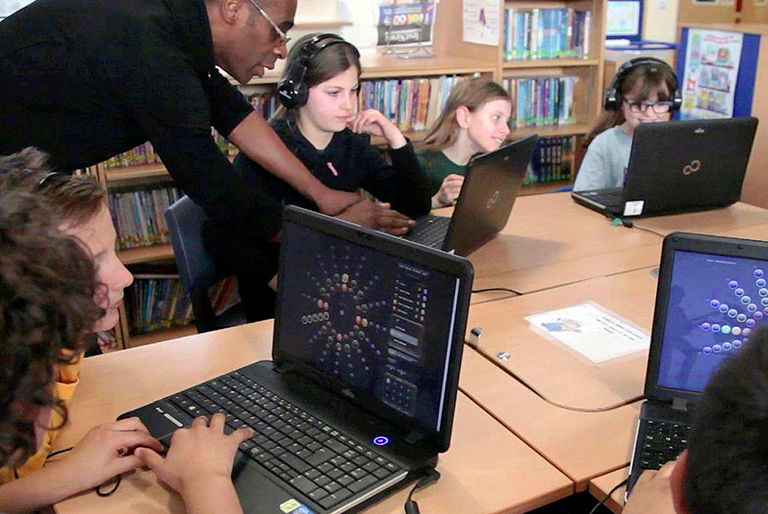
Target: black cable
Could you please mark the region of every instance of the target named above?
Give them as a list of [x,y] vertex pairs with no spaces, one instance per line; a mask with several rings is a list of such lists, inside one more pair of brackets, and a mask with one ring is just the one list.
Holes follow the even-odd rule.
[[116,480],[114,486],[111,490],[105,491],[100,490],[106,485],[108,485],[111,480],[104,483],[95,488],[96,494],[101,497],[108,497],[115,493],[119,487],[121,482],[122,475],[118,474],[116,477]]
[[[118,474],[115,478],[111,479],[95,488],[96,494],[101,497],[106,497],[110,496],[116,492],[120,485],[122,476]],[[48,455],[46,459],[46,463],[51,458],[64,453],[71,451],[74,447],[70,447],[59,450],[53,452]],[[115,482],[114,487],[110,490],[106,491],[102,491],[102,488],[110,483],[113,479]]]
[[74,447],[70,447],[64,449],[58,450],[51,453],[47,456],[46,460],[58,455],[61,454],[71,451]]
[[488,288],[475,290],[471,291],[473,294],[477,293],[498,292],[506,292],[514,294],[522,297],[523,293],[512,289],[500,287],[495,287],[493,288]]
[[414,492],[423,488],[439,480],[441,475],[437,470],[433,469],[418,481],[412,489],[408,497],[408,499],[405,505],[405,514],[420,514],[418,503],[412,499]]
[[591,510],[589,514],[595,514],[598,508],[606,502],[611,496],[614,492],[627,483],[629,478],[626,478],[607,493],[605,497]]

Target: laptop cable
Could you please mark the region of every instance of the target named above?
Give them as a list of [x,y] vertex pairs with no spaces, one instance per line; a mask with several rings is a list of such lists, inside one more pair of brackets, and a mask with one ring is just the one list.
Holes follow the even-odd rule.
[[495,292],[505,292],[514,294],[521,297],[523,293],[512,289],[500,287],[493,287],[489,288],[474,290],[470,292],[474,294],[480,293]]
[[[123,475],[119,474],[111,479],[110,479],[95,488],[94,489],[97,495],[101,497],[108,497],[115,493],[119,487],[121,482],[122,476]],[[74,447],[70,447],[59,450],[53,452],[48,455],[46,459],[46,464],[48,463],[48,459],[61,454],[71,451]],[[113,488],[110,490],[105,491],[101,489],[114,480],[115,482]],[[14,473],[16,478],[19,478],[18,474],[14,468]]]
[[412,499],[414,492],[423,488],[439,480],[441,475],[437,470],[433,469],[418,481],[411,491],[405,504],[405,514],[420,514],[418,503]]
[[589,514],[594,514],[599,508],[601,506],[610,498],[612,494],[622,486],[627,484],[629,478],[626,478],[621,482],[611,489],[595,506],[590,512]]

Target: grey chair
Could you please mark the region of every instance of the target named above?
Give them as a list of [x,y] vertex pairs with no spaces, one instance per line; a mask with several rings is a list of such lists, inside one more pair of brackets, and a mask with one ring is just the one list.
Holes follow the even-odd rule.
[[203,209],[185,195],[167,209],[165,215],[168,227],[181,282],[189,291],[196,324],[199,332],[206,332],[246,323],[246,319],[241,304],[236,304],[217,316],[214,311],[208,291],[211,287],[227,276],[218,269],[211,256],[204,247],[202,238],[203,222]]

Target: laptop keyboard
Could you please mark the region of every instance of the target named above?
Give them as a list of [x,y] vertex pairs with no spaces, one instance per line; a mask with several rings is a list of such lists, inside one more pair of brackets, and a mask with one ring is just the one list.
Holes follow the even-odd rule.
[[687,448],[690,425],[679,423],[645,420],[640,425],[642,446],[640,456],[640,469],[658,470],[668,461],[676,459],[679,454]]
[[451,218],[438,216],[429,215],[418,219],[405,238],[408,240],[416,242],[420,244],[434,248],[441,248],[446,237],[450,223]]
[[610,208],[618,209],[622,206],[624,199],[623,189],[615,189],[613,190],[609,190],[596,192],[592,192],[588,195],[582,195],[587,197],[592,201]]
[[350,497],[371,488],[399,471],[400,467],[377,453],[361,445],[335,428],[314,417],[242,374],[234,372],[168,398],[178,408],[194,417],[219,413],[226,413],[228,433],[243,427],[252,427],[255,436],[241,444],[239,458],[250,458],[276,477],[304,494],[325,508],[331,508]]

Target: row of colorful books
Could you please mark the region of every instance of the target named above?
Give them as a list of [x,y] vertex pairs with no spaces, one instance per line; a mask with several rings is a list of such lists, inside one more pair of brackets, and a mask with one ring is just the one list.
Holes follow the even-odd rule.
[[189,293],[181,284],[177,276],[151,275],[145,275],[137,274],[133,285],[128,289],[125,303],[128,314],[130,332],[135,334],[191,324],[193,318],[192,306]]
[[510,125],[517,128],[570,124],[577,122],[574,110],[576,87],[580,79],[574,76],[559,77],[504,78],[502,85],[509,92],[512,99],[512,113]]
[[539,138],[530,166],[523,182],[524,184],[571,180],[575,173],[575,158],[576,136],[556,136]]
[[117,234],[116,246],[118,250],[152,245],[169,243],[170,239],[164,213],[181,195],[177,187],[170,185],[161,185],[150,189],[110,193],[109,198],[109,204],[110,210]]
[[104,168],[108,169],[148,164],[161,162],[159,157],[155,152],[153,146],[149,141],[126,152],[114,156],[104,162]]
[[[190,296],[179,280],[171,265],[144,264],[134,268],[135,283],[128,289],[126,305],[131,333],[141,333],[190,324],[194,319]],[[238,291],[237,280],[233,277],[228,277],[212,287],[209,293],[214,313],[220,314],[240,301]],[[155,272],[145,272],[155,267]]]
[[467,78],[462,76],[443,76],[434,78],[421,78],[365,81],[361,83],[361,89],[359,98],[360,110],[369,109],[376,109],[395,124],[402,131],[414,131],[425,130],[434,124],[441,112],[452,88]]
[[571,58],[588,58],[590,50],[589,42],[591,23],[591,12],[571,9],[554,8],[516,9],[509,8],[505,10],[504,42],[503,55],[506,61],[521,60]]

